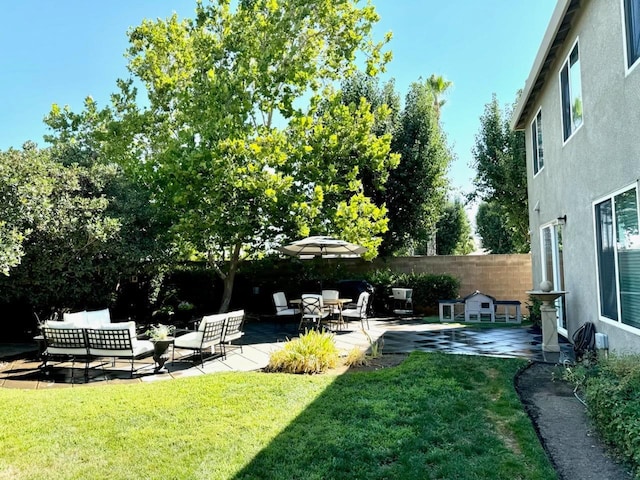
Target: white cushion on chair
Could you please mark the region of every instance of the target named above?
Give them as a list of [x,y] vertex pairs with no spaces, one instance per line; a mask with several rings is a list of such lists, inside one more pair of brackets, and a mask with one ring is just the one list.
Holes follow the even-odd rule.
[[204,316],[200,322],[198,329],[198,331],[203,332],[205,329],[206,323],[212,321],[226,318],[228,314],[223,313],[221,314],[216,314],[212,315]]
[[137,338],[136,325],[134,321],[128,321],[126,322],[121,322],[111,323],[106,325],[102,325],[99,327],[87,327],[99,330],[111,330],[128,329],[129,331],[132,342]]
[[83,328],[87,326],[87,312],[85,311],[72,312],[74,313],[66,312],[63,315],[63,321],[72,323],[78,328]]
[[111,323],[110,313],[108,308],[103,310],[89,311],[85,312],[86,317],[85,318],[87,328],[98,328],[104,325],[107,325]]
[[153,352],[154,350],[154,345],[152,341],[146,340],[138,340],[134,338],[132,341],[133,357],[136,357],[143,354]]
[[59,329],[65,329],[82,328],[77,326],[74,322],[68,321],[46,321],[43,325],[50,328]]
[[202,343],[203,331],[196,331],[181,336],[176,338],[174,342],[174,347],[177,348],[200,349]]

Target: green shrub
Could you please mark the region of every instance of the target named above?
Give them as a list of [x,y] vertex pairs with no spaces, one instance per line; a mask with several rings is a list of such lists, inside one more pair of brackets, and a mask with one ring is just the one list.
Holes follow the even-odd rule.
[[438,300],[457,298],[460,285],[459,280],[449,274],[413,274],[398,273],[385,269],[372,272],[364,278],[375,287],[374,306],[377,312],[385,309],[385,303],[391,295],[393,287],[413,288],[413,300],[414,310],[421,313],[436,310],[438,306]]
[[339,355],[334,340],[334,335],[326,332],[319,332],[315,330],[307,331],[298,338],[288,341],[284,344],[283,348],[271,354],[267,370],[273,372],[300,373],[309,374],[325,372],[328,368],[335,368],[337,364]]
[[589,413],[604,440],[613,446],[616,451],[629,463],[640,477],[640,355],[628,355],[626,356],[612,356],[608,359],[600,362],[594,375],[587,380],[586,399]]
[[530,295],[526,304],[526,306],[529,311],[529,319],[534,326],[541,326],[541,309],[542,301]]

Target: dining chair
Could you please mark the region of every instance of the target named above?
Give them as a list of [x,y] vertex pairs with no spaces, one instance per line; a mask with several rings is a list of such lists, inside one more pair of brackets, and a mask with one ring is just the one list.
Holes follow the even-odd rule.
[[342,311],[342,315],[348,322],[348,319],[360,319],[362,328],[364,329],[364,322],[367,321],[367,328],[369,328],[369,325],[367,313],[367,308],[370,294],[367,292],[362,292],[359,297],[356,306],[353,308],[347,308]]
[[310,321],[319,328],[321,321],[329,315],[329,312],[324,307],[322,295],[318,294],[302,294],[302,314],[299,326],[299,331],[305,322],[306,321]]
[[286,296],[284,292],[277,292],[273,294],[273,299],[276,311],[276,316],[294,316],[300,314],[300,310],[294,307],[290,307],[287,301]]
[[[339,291],[332,289],[326,289],[322,291],[323,304],[327,304],[327,300],[335,300],[339,299]],[[338,313],[338,308],[335,304],[333,305],[325,305],[325,309],[329,311],[332,316]]]

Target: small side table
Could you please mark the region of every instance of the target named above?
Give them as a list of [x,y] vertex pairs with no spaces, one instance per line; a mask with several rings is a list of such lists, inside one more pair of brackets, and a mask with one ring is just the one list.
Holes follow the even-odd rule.
[[169,355],[168,350],[170,345],[174,344],[175,338],[173,337],[167,337],[166,339],[156,340],[151,340],[154,345],[154,349],[153,358],[157,365],[153,373],[166,373],[168,370],[164,368],[165,362],[169,359]]

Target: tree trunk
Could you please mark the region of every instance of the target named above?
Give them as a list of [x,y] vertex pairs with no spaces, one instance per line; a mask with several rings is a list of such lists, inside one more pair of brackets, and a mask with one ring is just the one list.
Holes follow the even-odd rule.
[[219,313],[224,313],[228,312],[233,291],[235,276],[239,262],[241,246],[241,243],[237,243],[234,248],[229,264],[229,269],[227,274],[223,277],[224,289],[221,303]]

